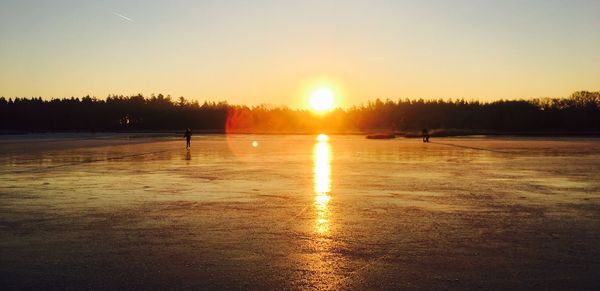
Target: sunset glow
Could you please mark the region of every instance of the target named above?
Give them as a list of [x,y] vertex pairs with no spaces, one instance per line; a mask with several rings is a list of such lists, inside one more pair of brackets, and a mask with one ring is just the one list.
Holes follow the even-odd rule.
[[[598,90],[600,66],[597,12],[600,7],[600,1],[482,1],[391,1],[375,5],[367,1],[327,1],[327,6],[318,1],[300,1],[286,6],[272,0],[237,6],[218,2],[194,1],[177,4],[166,1],[95,1],[74,5],[71,1],[57,0],[30,5],[28,1],[0,1],[0,64],[0,95],[7,98],[39,96],[46,99],[88,95],[103,98],[110,94],[167,94],[199,101],[225,101],[252,106],[262,104],[286,105],[292,108],[307,107],[304,81],[325,78],[344,84],[344,99],[339,101],[337,84],[331,84],[335,97],[333,106],[344,108],[365,103],[374,98],[459,98],[485,100],[509,98],[563,97],[577,90]],[[322,101],[316,108],[326,107],[329,101]],[[572,44],[585,43],[583,47]]]
[[2,290],[154,290],[158,289],[275,290],[428,290],[433,289],[482,290],[599,290],[600,216],[600,0],[478,0],[178,1],[146,1],[0,0],[0,243],[2,254],[0,278]]
[[335,95],[332,89],[327,87],[323,87],[315,90],[311,94],[309,102],[310,107],[313,111],[321,113],[329,111],[333,109],[335,100]]

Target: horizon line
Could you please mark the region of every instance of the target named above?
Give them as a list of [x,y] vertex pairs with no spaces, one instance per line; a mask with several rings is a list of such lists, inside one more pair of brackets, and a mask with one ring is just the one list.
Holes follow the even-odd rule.
[[[45,101],[70,99],[75,98],[80,100],[87,97],[99,100],[106,100],[111,97],[129,97],[140,96],[147,99],[161,95],[165,98],[169,98],[173,103],[177,103],[177,99],[182,97],[187,101],[202,103],[224,103],[233,106],[246,106],[250,107],[271,106],[277,108],[304,109],[308,106],[302,107],[267,102],[263,102],[254,104],[232,103],[225,99],[203,99],[181,96],[174,96],[169,94],[157,93],[151,93],[147,95],[139,92],[134,94],[109,94],[105,97],[99,97],[88,94],[81,96],[56,97],[38,96],[23,97],[19,96],[7,97],[0,94],[0,97],[7,100],[24,99],[30,100],[40,98]],[[383,102],[392,101],[442,101],[446,102],[461,101],[471,102],[490,103],[501,101],[532,101],[538,99],[567,99],[580,92],[595,93],[600,93],[600,90],[577,90],[566,96],[521,97],[511,97],[490,99],[457,97],[435,97],[431,98],[417,97],[407,97],[391,98],[375,97],[359,103],[351,104],[344,106],[337,106],[333,109],[342,109],[363,106],[370,103],[379,100]]]

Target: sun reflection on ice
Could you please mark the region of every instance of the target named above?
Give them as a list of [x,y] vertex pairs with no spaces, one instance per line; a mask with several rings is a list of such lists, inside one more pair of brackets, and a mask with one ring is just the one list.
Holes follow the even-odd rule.
[[326,134],[320,134],[317,138],[317,142],[314,147],[313,153],[314,169],[314,181],[315,203],[314,203],[317,215],[315,228],[317,233],[322,234],[327,234],[329,231],[329,202],[332,198],[329,194],[331,190],[331,168],[330,164],[331,158],[331,149],[329,143],[328,144],[329,138]]
[[324,134],[319,134],[313,148],[313,159],[314,167],[313,171],[314,187],[314,224],[313,237],[309,242],[310,246],[315,252],[307,257],[310,268],[310,272],[315,275],[307,277],[312,287],[319,290],[326,290],[337,289],[336,284],[343,278],[339,268],[345,265],[344,258],[337,256],[334,251],[335,245],[340,243],[334,240],[334,234],[336,230],[332,214],[336,213],[331,202],[333,198],[331,194],[332,186],[332,170],[331,165],[332,155],[332,151],[328,136]]
[[[328,142],[329,140],[329,136],[325,134],[320,134],[318,135],[316,140],[319,142]],[[328,153],[327,154],[328,156]]]

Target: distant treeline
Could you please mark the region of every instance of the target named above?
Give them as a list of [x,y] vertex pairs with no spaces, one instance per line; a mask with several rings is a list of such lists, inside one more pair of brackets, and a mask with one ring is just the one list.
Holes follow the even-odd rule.
[[344,110],[338,109],[323,115],[315,114],[307,110],[296,110],[283,107],[259,106],[253,107],[230,105],[225,102],[206,102],[202,104],[180,97],[176,99],[161,94],[145,97],[141,95],[129,96],[110,96],[105,99],[91,97],[44,100],[40,97],[7,99],[0,96],[0,131],[7,132],[40,131],[141,131],[180,130],[188,127],[198,131],[252,133],[301,133],[328,132],[332,133],[417,131],[423,128],[436,129],[455,129],[492,132],[600,132],[600,92],[579,91],[566,98],[547,98],[527,100],[502,100],[491,102],[456,100],[376,100]]

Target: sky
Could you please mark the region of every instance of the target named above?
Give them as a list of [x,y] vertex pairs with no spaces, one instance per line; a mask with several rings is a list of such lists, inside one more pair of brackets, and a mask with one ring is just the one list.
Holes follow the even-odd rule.
[[169,94],[174,97],[251,105],[268,104],[302,108],[314,88],[328,87],[335,91],[337,106],[344,107],[363,104],[372,99],[425,98],[459,98],[486,100],[549,97],[565,97],[577,90],[600,91],[600,1],[567,0],[521,1],[512,0],[384,1],[323,0],[315,1],[229,1],[83,0],[63,1],[0,0],[0,95],[8,98],[41,96],[45,98],[89,95],[104,98],[109,94]]

